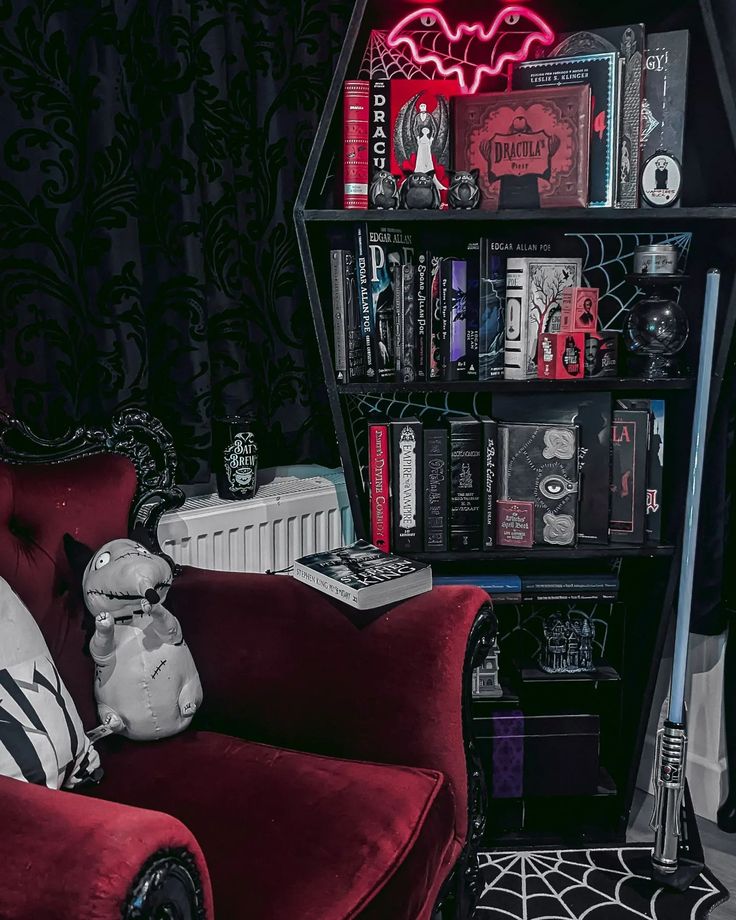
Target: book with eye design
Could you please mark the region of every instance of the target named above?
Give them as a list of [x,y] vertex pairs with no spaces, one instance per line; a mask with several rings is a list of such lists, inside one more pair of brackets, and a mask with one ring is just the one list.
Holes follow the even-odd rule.
[[294,578],[358,610],[366,610],[398,603],[408,598],[432,590],[432,574],[431,567],[423,563],[399,557],[382,551],[366,541],[360,540],[351,545],[302,557],[294,563],[292,574]]
[[573,546],[577,539],[577,512],[579,481],[578,470],[578,429],[575,425],[523,424],[502,424],[498,425],[499,441],[498,502],[534,503],[533,544],[538,545]]

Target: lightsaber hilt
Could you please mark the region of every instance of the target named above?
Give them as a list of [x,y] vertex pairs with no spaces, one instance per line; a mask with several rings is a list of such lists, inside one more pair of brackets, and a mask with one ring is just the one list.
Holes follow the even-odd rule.
[[681,834],[681,825],[680,818],[685,786],[685,774],[687,747],[687,739],[685,725],[681,723],[674,723],[667,720],[659,731],[657,737],[657,748],[654,768],[655,802],[651,825],[655,832],[654,850],[652,856],[653,865],[662,873],[674,873],[678,867],[678,846]]

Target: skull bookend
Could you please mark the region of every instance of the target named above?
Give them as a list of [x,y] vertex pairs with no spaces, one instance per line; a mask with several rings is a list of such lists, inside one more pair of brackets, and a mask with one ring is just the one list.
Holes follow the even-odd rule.
[[173,579],[173,565],[166,557],[154,553],[135,540],[119,539],[107,543],[95,553],[66,534],[65,545],[72,564],[87,560],[82,577],[83,596],[88,610],[94,618],[94,631],[90,643],[90,653],[95,663],[95,696],[102,725],[97,738],[112,731],[134,740],[159,740],[178,733],[189,725],[202,700],[202,688],[193,658],[183,638],[179,622],[163,605]]

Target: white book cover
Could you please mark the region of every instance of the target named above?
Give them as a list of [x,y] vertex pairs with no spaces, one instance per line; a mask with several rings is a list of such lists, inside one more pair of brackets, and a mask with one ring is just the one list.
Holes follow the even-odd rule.
[[559,332],[563,292],[567,287],[581,286],[582,272],[582,260],[578,258],[567,259],[555,258],[508,258],[507,263],[506,296],[506,318],[504,364],[504,379],[532,379],[537,377],[537,349],[540,332]]

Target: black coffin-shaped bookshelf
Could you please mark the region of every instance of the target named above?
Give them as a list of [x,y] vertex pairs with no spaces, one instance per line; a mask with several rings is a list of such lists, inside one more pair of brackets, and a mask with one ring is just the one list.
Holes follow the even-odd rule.
[[[370,539],[366,470],[367,456],[366,415],[375,413],[394,418],[416,415],[434,420],[451,411],[492,415],[495,396],[581,391],[610,392],[612,399],[641,396],[665,399],[667,416],[664,494],[666,511],[662,541],[658,545],[547,547],[468,553],[421,554],[439,574],[468,575],[495,573],[619,573],[620,603],[579,604],[597,624],[598,654],[613,666],[620,680],[557,681],[523,680],[512,662],[524,636],[539,633],[540,611],[535,605],[497,606],[501,635],[501,670],[506,689],[503,700],[478,702],[478,717],[519,702],[527,714],[595,711],[600,717],[601,780],[597,793],[581,799],[490,803],[488,843],[556,844],[612,843],[623,839],[633,796],[660,659],[676,601],[697,363],[706,270],[715,266],[722,274],[711,403],[711,421],[727,370],[736,316],[734,277],[736,240],[736,102],[736,23],[729,0],[674,4],[667,0],[623,0],[606,6],[566,0],[535,0],[530,6],[560,32],[643,21],[648,33],[685,29],[691,32],[682,206],[668,209],[571,209],[528,211],[373,211],[341,209],[342,86],[345,79],[356,78],[371,29],[387,29],[417,6],[408,2],[357,0],[295,206],[296,228],[327,390],[358,537]],[[334,248],[353,248],[355,227],[362,222],[402,227],[414,235],[418,248],[450,252],[483,235],[503,239],[526,232],[569,235],[584,241],[591,267],[620,280],[632,267],[613,250],[664,237],[688,248],[687,276],[679,293],[691,326],[685,355],[690,377],[655,381],[626,377],[571,383],[567,381],[513,381],[339,384],[335,381],[329,253]],[[468,21],[488,19],[488,0],[462,0],[462,17]],[[442,11],[447,17],[453,3],[443,2]],[[481,90],[502,88],[490,83]]]

